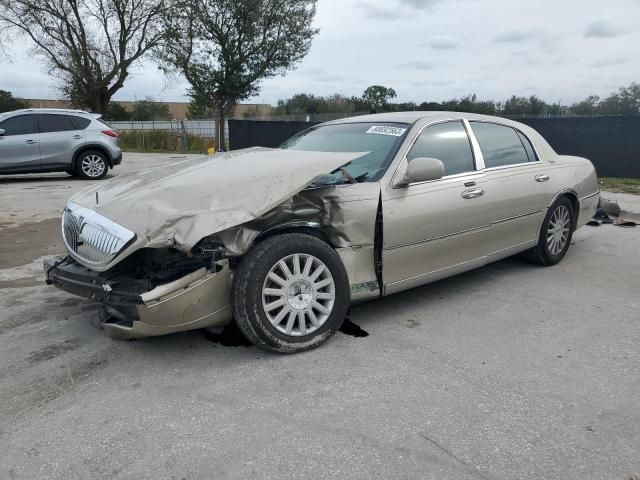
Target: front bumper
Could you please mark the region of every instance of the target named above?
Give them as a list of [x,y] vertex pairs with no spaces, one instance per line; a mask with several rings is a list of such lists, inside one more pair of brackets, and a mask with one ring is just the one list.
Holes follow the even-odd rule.
[[140,338],[214,326],[222,326],[230,322],[232,317],[230,303],[230,270],[227,262],[220,262],[218,272],[212,273],[203,268],[172,282],[151,288],[147,281],[133,279],[112,274],[108,271],[103,273],[95,272],[66,257],[45,260],[44,267],[46,282],[72,294],[87,298],[104,306],[109,317],[102,325],[110,336],[121,339]]

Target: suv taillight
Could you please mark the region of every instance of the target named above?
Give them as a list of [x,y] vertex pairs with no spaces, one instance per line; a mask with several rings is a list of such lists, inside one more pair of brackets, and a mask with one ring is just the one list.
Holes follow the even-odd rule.
[[113,130],[104,130],[100,132],[103,134],[114,138],[118,138],[119,136],[118,132]]

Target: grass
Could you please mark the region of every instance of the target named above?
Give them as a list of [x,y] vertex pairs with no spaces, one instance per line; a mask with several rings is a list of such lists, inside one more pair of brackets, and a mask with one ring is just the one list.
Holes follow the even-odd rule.
[[206,153],[208,148],[214,144],[213,139],[202,137],[196,135],[190,134],[179,135],[170,131],[158,130],[133,130],[120,132],[120,144],[122,149],[129,152],[162,153]]
[[640,195],[640,179],[636,178],[625,178],[603,177],[599,179],[599,185],[601,190],[604,190],[617,193],[627,193]]

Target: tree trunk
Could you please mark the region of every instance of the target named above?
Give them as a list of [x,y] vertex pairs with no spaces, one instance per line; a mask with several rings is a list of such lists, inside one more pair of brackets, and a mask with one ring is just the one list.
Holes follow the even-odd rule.
[[220,104],[218,107],[217,132],[217,151],[226,151],[225,144],[225,112],[224,105]]
[[109,101],[110,100],[106,99],[102,94],[97,94],[95,98],[93,109],[93,113],[103,114],[106,112]]

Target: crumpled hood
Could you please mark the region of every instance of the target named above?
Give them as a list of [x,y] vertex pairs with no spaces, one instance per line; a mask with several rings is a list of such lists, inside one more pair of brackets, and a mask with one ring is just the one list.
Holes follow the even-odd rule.
[[187,252],[204,237],[257,218],[302,190],[319,177],[331,172],[365,153],[329,153],[257,148],[251,148],[197,159],[187,160],[134,173],[118,176],[105,182],[99,182],[73,196],[70,201],[93,210],[136,233],[137,240],[120,259],[138,248],[171,246]]

